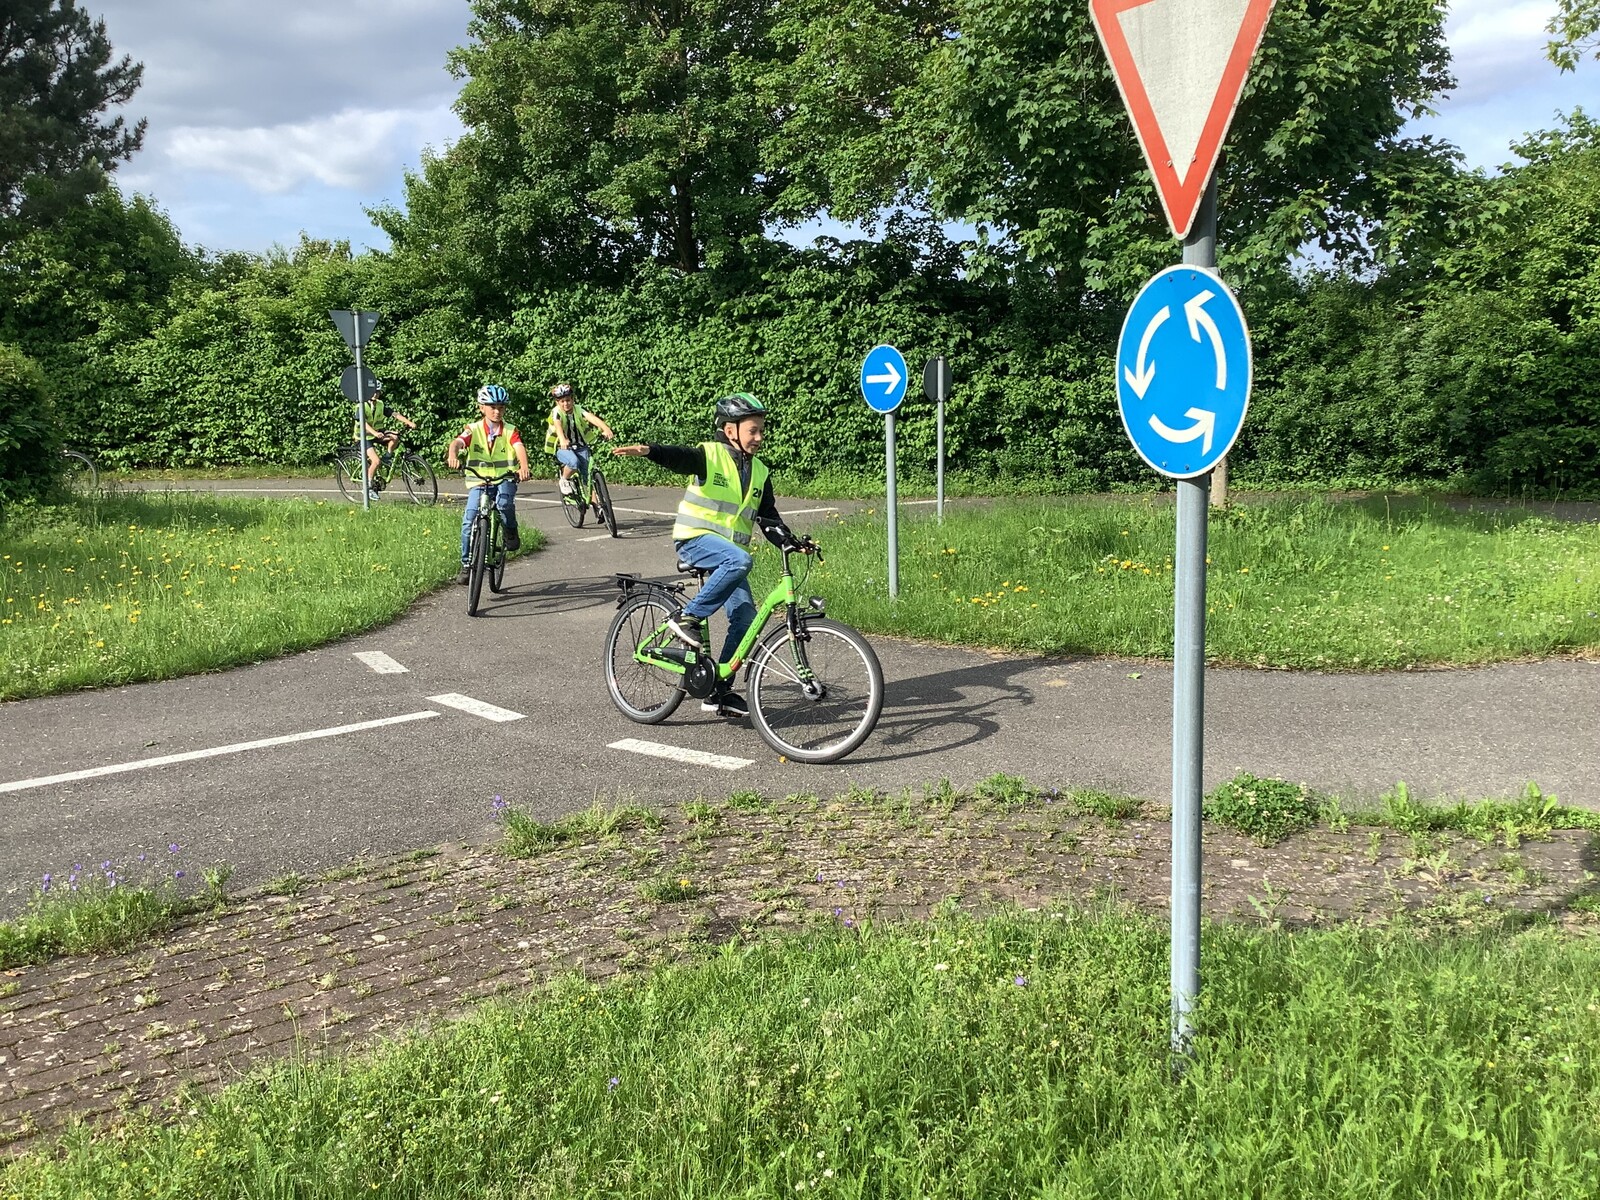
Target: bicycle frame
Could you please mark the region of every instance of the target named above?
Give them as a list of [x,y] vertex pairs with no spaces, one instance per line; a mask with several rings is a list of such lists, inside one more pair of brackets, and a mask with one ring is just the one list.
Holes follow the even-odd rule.
[[[815,682],[812,673],[804,658],[803,643],[809,639],[803,623],[807,615],[823,615],[825,605],[820,597],[811,597],[804,606],[797,601],[796,579],[790,565],[790,556],[801,551],[783,550],[782,576],[760,605],[756,616],[727,663],[714,662],[718,680],[731,680],[745,663],[773,613],[780,607],[786,608],[786,617],[794,649],[796,673],[804,683]],[[634,651],[635,661],[677,674],[685,674],[701,661],[697,651],[684,648],[663,624]],[[619,574],[618,583],[626,595],[634,586],[645,586],[684,595],[687,585],[654,583]],[[682,650],[682,660],[662,653],[666,650]]]

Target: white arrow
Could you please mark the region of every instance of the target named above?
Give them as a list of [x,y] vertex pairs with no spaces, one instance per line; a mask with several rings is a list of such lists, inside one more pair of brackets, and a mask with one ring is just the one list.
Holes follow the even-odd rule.
[[1153,415],[1149,419],[1149,425],[1157,434],[1169,442],[1180,443],[1192,441],[1198,438],[1203,438],[1202,453],[1209,454],[1213,441],[1216,417],[1214,412],[1197,408],[1189,408],[1185,415],[1195,421],[1195,425],[1183,430],[1175,430],[1165,424]]
[[1154,334],[1171,316],[1169,307],[1163,306],[1155,315],[1147,326],[1141,339],[1134,372],[1124,367],[1124,377],[1139,399],[1143,400],[1150,384],[1155,376],[1155,365],[1147,362],[1147,356]]
[[1192,339],[1198,343],[1201,339],[1201,327],[1205,329],[1212,343],[1217,365],[1217,375],[1216,386],[1218,390],[1226,390],[1226,358],[1220,332],[1215,322],[1203,306],[1216,295],[1211,291],[1206,289],[1187,301],[1184,306]]
[[884,364],[888,374],[868,375],[865,382],[870,383],[885,383],[885,395],[891,394],[900,384],[902,378],[892,361]]

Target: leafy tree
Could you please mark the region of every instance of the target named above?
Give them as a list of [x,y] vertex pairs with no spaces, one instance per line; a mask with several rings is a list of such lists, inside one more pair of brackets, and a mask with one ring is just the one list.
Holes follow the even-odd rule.
[[[1440,0],[1279,0],[1235,120],[1220,173],[1220,244],[1241,272],[1274,271],[1307,242],[1316,243],[1342,264],[1388,262],[1431,252],[1458,206],[1458,154],[1445,143],[1400,136],[1404,124],[1451,84]],[[1040,6],[1027,0],[957,0],[958,37],[947,40],[929,57],[919,103],[904,119],[919,133],[910,162],[910,183],[926,186],[938,211],[994,228],[1008,246],[1050,266],[1068,288],[1130,287],[1174,253],[1132,129],[1084,4]]]
[[1577,64],[1588,51],[1594,50],[1596,58],[1600,60],[1600,0],[1558,0],[1557,11],[1546,26],[1546,31],[1553,36],[1547,47],[1547,57],[1563,71],[1575,71]]
[[26,201],[79,197],[98,188],[105,174],[140,148],[145,125],[142,120],[130,129],[121,116],[105,119],[106,109],[129,101],[141,82],[143,68],[125,55],[114,64],[104,21],[93,20],[72,0],[9,0],[0,19],[0,214],[15,214]]
[[936,7],[925,0],[849,0],[833,5],[807,0],[473,0],[472,42],[452,53],[451,68],[465,82],[456,107],[468,131],[446,152],[426,158],[421,172],[408,178],[406,211],[381,209],[372,214],[393,242],[397,259],[427,260],[438,298],[448,299],[449,280],[488,311],[504,313],[543,287],[579,281],[617,284],[649,262],[693,273],[708,265],[727,269],[759,257],[766,228],[774,221],[804,220],[829,204],[832,184],[877,195],[900,168],[878,140],[889,95],[915,78],[919,42]]

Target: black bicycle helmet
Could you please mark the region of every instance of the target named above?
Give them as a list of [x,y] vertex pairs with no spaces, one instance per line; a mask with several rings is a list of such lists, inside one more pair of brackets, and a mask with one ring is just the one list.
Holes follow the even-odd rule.
[[739,392],[724,397],[718,400],[715,407],[715,427],[720,430],[727,422],[736,422],[751,416],[766,416],[767,407],[751,393]]

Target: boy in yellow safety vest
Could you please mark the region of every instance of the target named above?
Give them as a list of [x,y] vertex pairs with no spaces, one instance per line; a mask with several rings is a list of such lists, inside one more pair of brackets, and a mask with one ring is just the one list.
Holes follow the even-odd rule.
[[503,419],[509,395],[503,386],[489,383],[476,393],[482,419],[469,425],[449,444],[447,463],[453,469],[461,468],[460,453],[466,452],[466,465],[490,477],[514,470],[517,477],[491,485],[471,474],[468,479],[469,487],[461,534],[461,568],[456,581],[465,585],[469,578],[468,553],[470,532],[481,503],[494,503],[499,510],[505,527],[505,549],[514,554],[521,546],[515,507],[516,482],[529,480],[531,467],[518,429]]
[[[382,381],[374,381],[374,388],[370,399],[362,405],[361,415],[367,437],[367,449],[372,487],[369,493],[369,500],[376,500],[380,486],[377,477],[381,461],[380,455],[383,450],[393,451],[400,440],[398,431],[381,428],[385,415]],[[388,414],[411,430],[417,429],[417,424],[396,410]],[[359,443],[363,428],[359,423],[355,429],[354,438]]]
[[[572,384],[560,381],[549,390],[554,404],[547,420],[545,451],[555,456],[561,467],[558,488],[563,495],[571,495],[573,490],[572,477],[581,469],[586,476],[591,453],[583,426],[588,424],[599,430],[607,440],[614,440],[614,431],[602,418],[578,405]],[[594,505],[595,499],[592,493],[585,501]],[[586,499],[579,497],[580,504]]]
[[[678,509],[672,536],[681,562],[711,571],[702,588],[667,625],[684,644],[702,650],[706,649],[706,619],[721,606],[727,613],[728,627],[720,662],[728,662],[758,611],[747,579],[752,563],[749,548],[756,523],[766,538],[779,548],[799,545],[776,509],[767,466],[755,456],[764,439],[766,407],[750,393],[737,393],[720,399],[715,406],[716,439],[696,446],[633,445],[614,448],[615,456],[643,456],[671,471],[693,476]],[[702,702],[702,710],[732,717],[748,716],[748,704],[733,691],[730,679]]]

